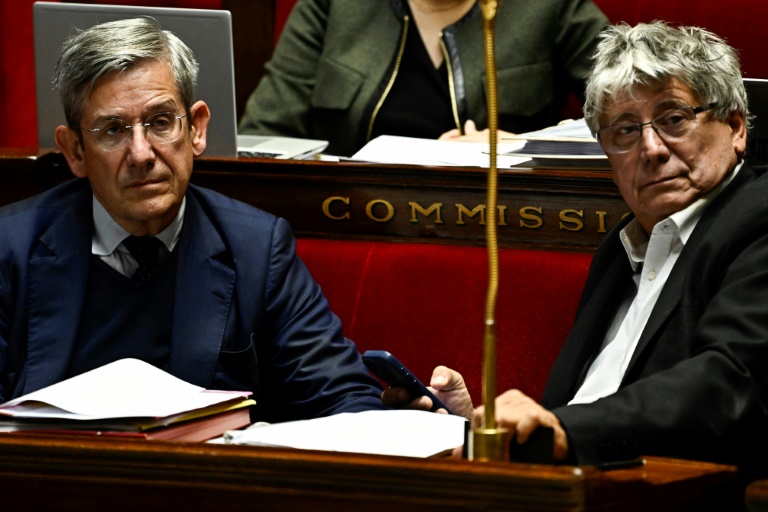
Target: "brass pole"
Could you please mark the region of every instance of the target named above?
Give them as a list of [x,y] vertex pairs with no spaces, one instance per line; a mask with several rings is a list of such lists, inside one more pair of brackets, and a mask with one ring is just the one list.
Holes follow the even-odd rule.
[[497,233],[497,191],[498,173],[496,164],[498,123],[496,74],[494,40],[495,19],[499,0],[479,0],[484,20],[484,31],[490,159],[488,174],[486,210],[486,232],[489,266],[489,273],[485,312],[483,354],[483,402],[485,406],[485,414],[480,428],[473,429],[469,440],[468,453],[470,460],[486,461],[501,460],[508,460],[509,430],[496,428],[495,412],[497,353],[496,346],[497,338],[495,312],[498,291],[499,273]]

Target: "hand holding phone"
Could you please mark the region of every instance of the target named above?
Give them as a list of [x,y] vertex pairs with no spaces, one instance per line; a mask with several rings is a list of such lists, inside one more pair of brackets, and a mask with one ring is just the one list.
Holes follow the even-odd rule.
[[449,413],[451,413],[450,409],[446,406],[417,378],[399,361],[387,351],[370,350],[363,353],[363,362],[371,372],[392,387],[399,387],[404,388],[409,392],[411,399],[416,399],[422,396],[428,396],[432,401],[432,405],[431,411],[436,411],[439,409],[444,409]]

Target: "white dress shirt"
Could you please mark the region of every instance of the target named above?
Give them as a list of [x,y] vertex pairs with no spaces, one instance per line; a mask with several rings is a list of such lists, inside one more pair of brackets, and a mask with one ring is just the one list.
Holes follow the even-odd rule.
[[[98,256],[107,264],[122,274],[129,277],[133,275],[138,268],[138,264],[126,247],[122,245],[122,241],[132,234],[121,227],[112,217],[95,197],[92,198],[93,208],[94,231],[92,239],[92,254]],[[184,197],[180,210],[169,226],[155,236],[162,241],[169,254],[178,242],[183,222],[186,198]]]
[[633,278],[636,288],[635,293],[630,293],[619,307],[603,341],[600,352],[589,368],[586,378],[569,404],[590,403],[617,391],[642,333],[661,292],[683,248],[708,205],[731,181],[740,168],[740,163],[711,193],[655,225],[649,238],[635,218],[620,233],[620,238],[625,248],[634,274]]

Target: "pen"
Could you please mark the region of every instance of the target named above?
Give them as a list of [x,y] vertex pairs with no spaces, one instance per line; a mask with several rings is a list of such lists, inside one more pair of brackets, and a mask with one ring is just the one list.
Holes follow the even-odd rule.
[[623,460],[617,461],[613,461],[596,464],[595,467],[600,470],[606,471],[607,470],[624,469],[636,467],[644,465],[646,461],[642,457],[637,459]]

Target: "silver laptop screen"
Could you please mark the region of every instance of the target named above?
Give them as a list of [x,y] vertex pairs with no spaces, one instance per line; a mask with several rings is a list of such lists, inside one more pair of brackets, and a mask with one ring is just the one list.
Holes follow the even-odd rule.
[[54,67],[60,53],[63,41],[75,32],[96,24],[114,20],[142,16],[151,16],[159,22],[163,29],[172,31],[192,49],[200,66],[195,99],[204,100],[209,106],[212,114],[207,136],[206,156],[236,156],[237,150],[236,133],[236,120],[231,18],[229,11],[219,10],[138,7],[129,6],[78,4],[51,2],[36,2],[33,6],[38,132],[38,146],[43,147],[55,147],[54,132],[57,125],[66,124],[58,93],[51,85]]

